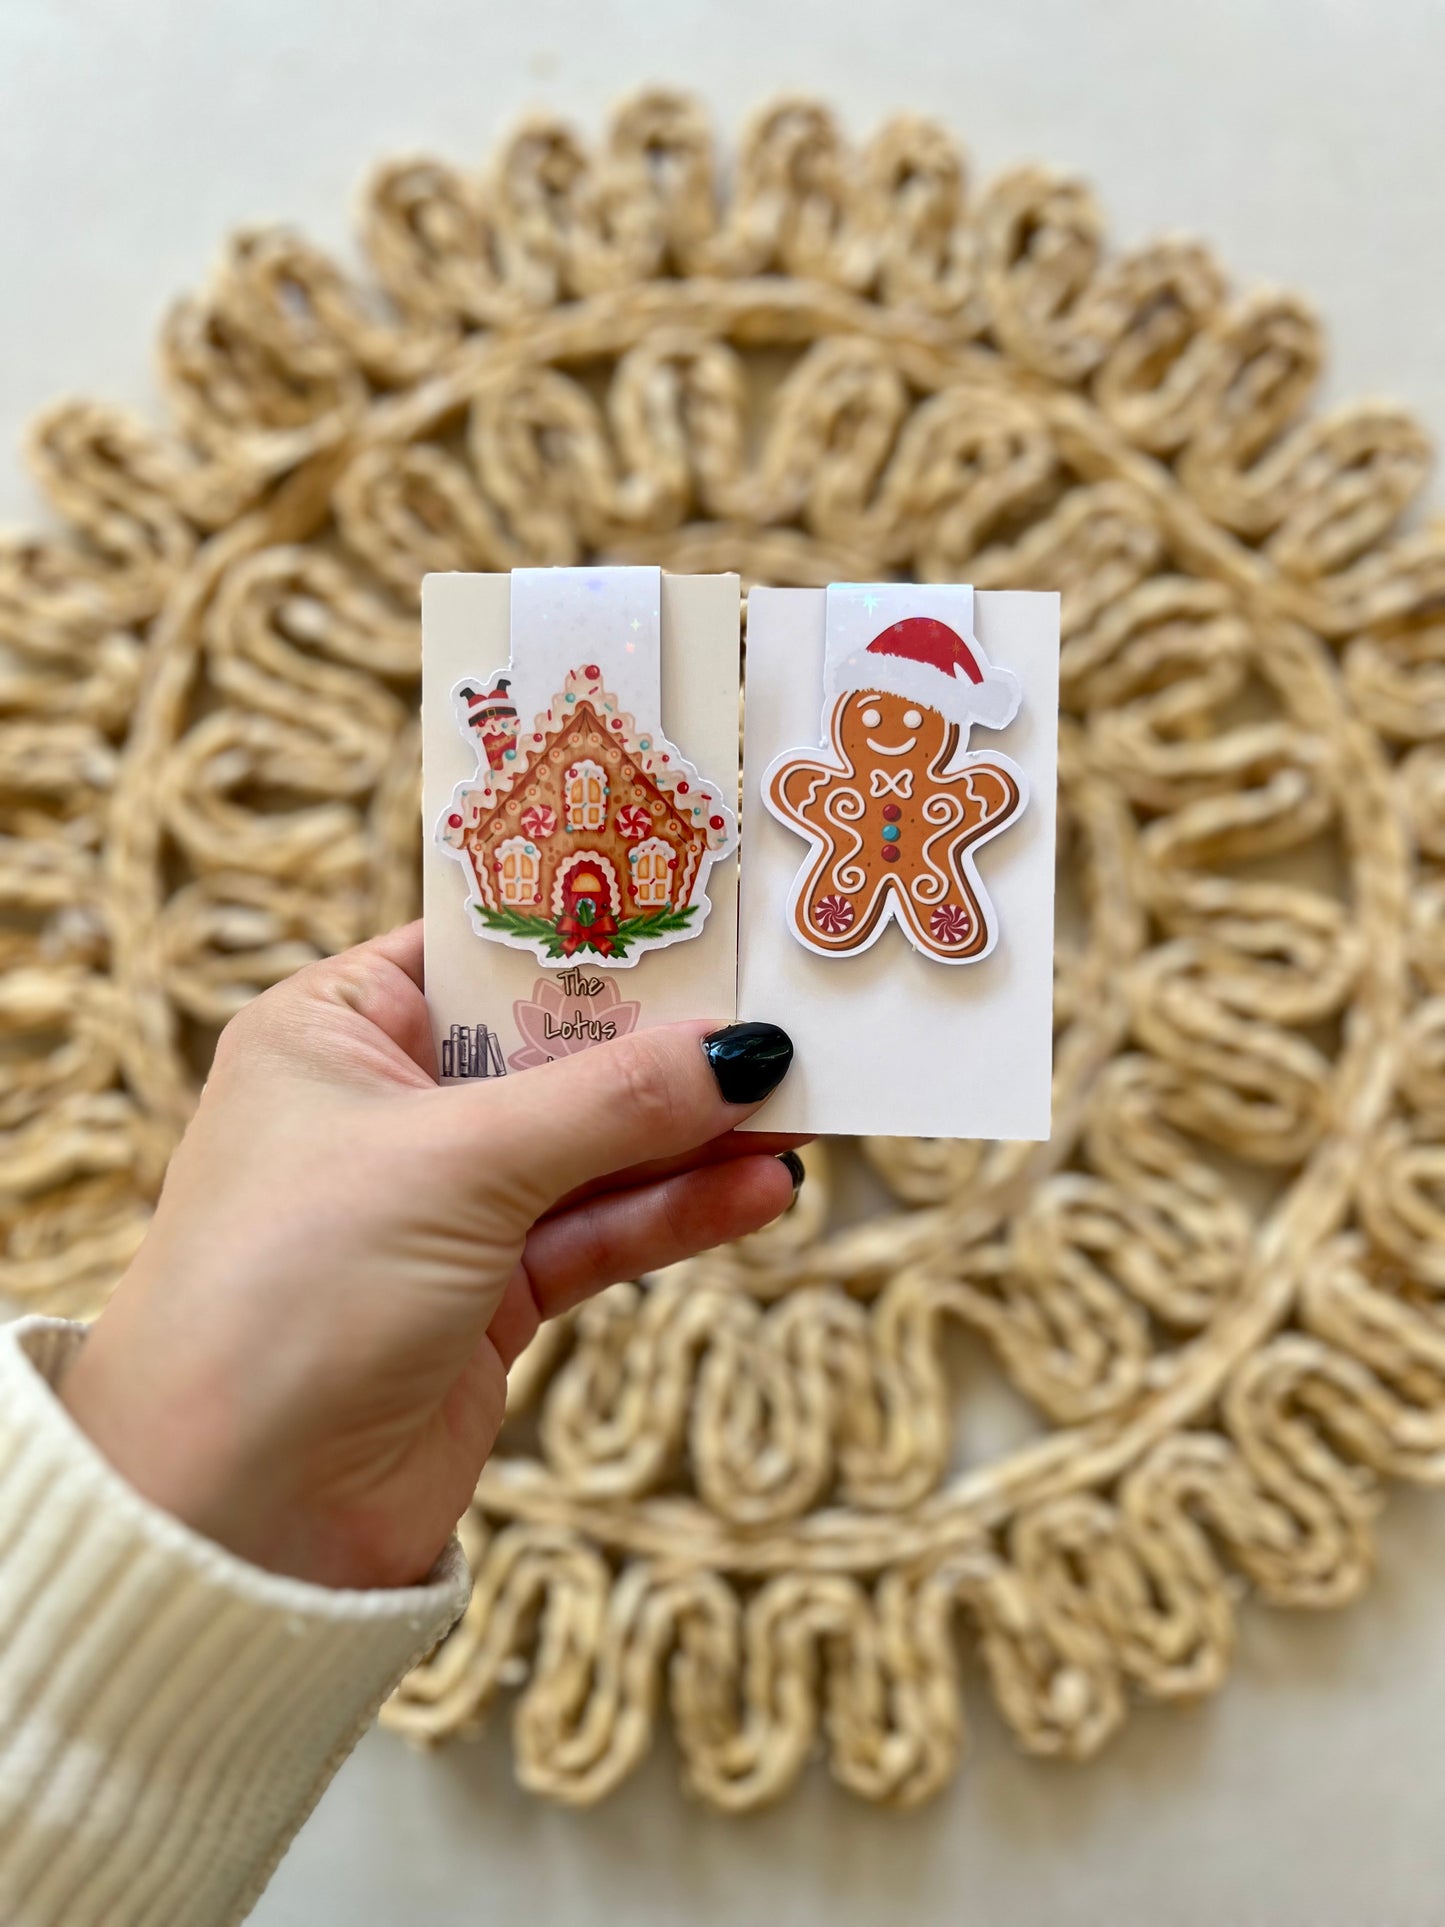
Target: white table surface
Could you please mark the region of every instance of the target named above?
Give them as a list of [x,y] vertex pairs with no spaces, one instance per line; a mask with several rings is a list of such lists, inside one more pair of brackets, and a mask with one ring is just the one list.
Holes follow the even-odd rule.
[[[1393,395],[1445,432],[1445,353],[1441,352],[1444,5],[1434,0],[1003,0],[828,4],[826,0],[529,0],[525,7],[442,0],[3,0],[0,20],[0,445],[11,450],[30,411],[75,389],[147,404],[153,327],[168,297],[193,282],[232,223],[280,216],[335,246],[345,242],[356,183],[377,155],[406,148],[479,159],[524,106],[559,106],[595,129],[609,100],[652,77],[698,88],[727,125],[784,87],[826,95],[857,131],[904,105],[945,117],[966,139],[981,174],[1038,155],[1091,176],[1123,242],[1178,228],[1210,237],[1241,282],[1273,281],[1306,290],[1331,324],[1333,395]],[[871,1812],[814,1775],[784,1807],[739,1824],[694,1809],[678,1795],[665,1747],[616,1799],[587,1815],[554,1812],[514,1791],[500,1724],[476,1745],[421,1759],[384,1733],[367,1739],[303,1833],[254,1918],[268,1926],[526,1920],[531,1927],[593,1922],[961,1922],[1053,1927],[1106,1923],[1431,1927],[1445,1920],[1445,1509],[1429,1496],[1401,1494],[1386,1513],[1375,1588],[1350,1612],[1317,1618],[1248,1610],[1230,1686],[1202,1709],[1140,1710],[1102,1758],[1082,1771],[1024,1761],[974,1685],[974,1747],[963,1778],[929,1808],[908,1817]],[[0,463],[0,521],[32,520],[36,509],[16,464]]]

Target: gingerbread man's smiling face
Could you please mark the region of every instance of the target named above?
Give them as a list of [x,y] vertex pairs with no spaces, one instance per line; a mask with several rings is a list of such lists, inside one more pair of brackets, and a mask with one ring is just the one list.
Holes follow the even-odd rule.
[[879,764],[928,768],[945,749],[957,730],[942,714],[901,696],[881,691],[865,690],[851,693],[841,705],[836,724],[839,744],[856,769]]

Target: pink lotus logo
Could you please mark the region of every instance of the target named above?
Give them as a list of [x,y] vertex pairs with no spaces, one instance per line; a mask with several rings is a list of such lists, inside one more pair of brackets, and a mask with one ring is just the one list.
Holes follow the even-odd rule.
[[638,1000],[623,1001],[614,980],[577,967],[537,979],[531,999],[514,1002],[514,1019],[524,1044],[507,1059],[512,1071],[535,1067],[635,1030],[641,1008]]

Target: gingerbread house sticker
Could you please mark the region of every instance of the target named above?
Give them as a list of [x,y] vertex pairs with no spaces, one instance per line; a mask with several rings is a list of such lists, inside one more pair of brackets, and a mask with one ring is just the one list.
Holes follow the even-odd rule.
[[476,889],[471,912],[479,934],[534,952],[542,961],[631,965],[642,952],[696,934],[707,914],[706,881],[711,864],[736,846],[736,820],[715,786],[703,780],[660,733],[637,724],[605,687],[599,667],[590,665],[571,671],[548,709],[524,732],[504,676],[482,689],[463,684],[455,694],[479,751],[478,779],[459,788],[439,829],[442,844],[467,866]]

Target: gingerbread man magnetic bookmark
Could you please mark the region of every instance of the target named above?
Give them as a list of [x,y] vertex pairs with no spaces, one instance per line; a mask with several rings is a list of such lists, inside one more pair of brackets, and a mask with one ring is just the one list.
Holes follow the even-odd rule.
[[808,841],[809,851],[794,880],[787,911],[791,935],[817,956],[845,957],[867,951],[893,921],[921,955],[945,964],[966,964],[988,956],[998,938],[997,924],[976,866],[977,851],[1016,820],[1027,803],[1027,778],[1008,757],[969,748],[972,727],[1003,728],[1018,714],[1022,688],[1012,672],[990,662],[972,632],[972,590],[908,590],[899,585],[834,585],[828,592],[822,751],[794,749],[775,757],[764,773],[761,796],[770,812]]

